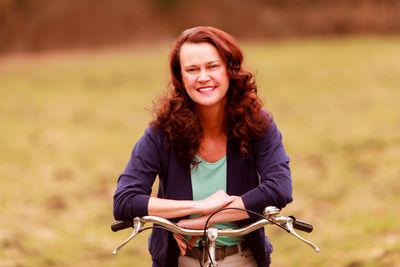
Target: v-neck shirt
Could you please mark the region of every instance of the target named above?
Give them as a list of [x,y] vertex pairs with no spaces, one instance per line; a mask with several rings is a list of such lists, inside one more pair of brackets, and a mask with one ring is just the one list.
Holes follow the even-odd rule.
[[[196,155],[196,160],[200,163],[196,166],[191,168],[191,180],[192,186],[193,200],[198,200],[205,199],[219,190],[226,192],[227,178],[227,163],[226,156],[215,162],[209,162],[205,161]],[[241,243],[243,240],[243,236],[221,236],[217,238],[216,245],[225,246],[229,246]],[[216,227],[222,229],[233,229],[238,228],[238,225],[234,222],[222,222],[213,224]],[[200,216],[198,215],[191,215],[191,219]],[[199,239],[196,243],[197,247],[199,244]]]

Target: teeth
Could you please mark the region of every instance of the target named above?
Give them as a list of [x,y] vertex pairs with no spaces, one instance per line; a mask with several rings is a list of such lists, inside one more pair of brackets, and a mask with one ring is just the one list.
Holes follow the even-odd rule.
[[206,87],[208,88],[204,88],[198,89],[198,91],[203,92],[210,91],[214,89],[214,87]]

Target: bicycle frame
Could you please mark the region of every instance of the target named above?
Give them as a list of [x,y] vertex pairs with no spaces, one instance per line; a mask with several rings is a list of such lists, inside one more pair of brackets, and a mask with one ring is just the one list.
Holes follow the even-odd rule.
[[[297,238],[311,247],[317,252],[321,251],[316,245],[300,236],[293,228],[311,233],[312,229],[312,225],[298,220],[291,216],[287,217],[279,216],[280,210],[275,207],[268,207],[264,209],[263,214],[265,218],[257,221],[245,227],[237,229],[220,229],[211,226],[204,230],[185,229],[180,227],[166,219],[155,216],[144,216],[140,218],[138,217],[134,218],[132,227],[134,228],[133,233],[112,252],[115,256],[120,249],[139,233],[145,223],[155,223],[165,228],[174,233],[186,236],[186,235],[195,236],[203,236],[205,232],[209,241],[208,248],[208,257],[207,262],[203,263],[207,267],[212,266],[216,266],[215,255],[215,243],[218,236],[240,236],[245,235],[255,230],[270,224],[277,224],[289,233]],[[123,228],[114,227],[125,222],[117,222],[112,225],[113,232]]]

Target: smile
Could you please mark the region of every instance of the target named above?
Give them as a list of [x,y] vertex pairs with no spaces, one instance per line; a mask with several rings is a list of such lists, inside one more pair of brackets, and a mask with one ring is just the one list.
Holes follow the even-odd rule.
[[208,87],[201,87],[196,90],[199,91],[201,93],[207,93],[212,91],[217,87],[215,86],[212,86]]

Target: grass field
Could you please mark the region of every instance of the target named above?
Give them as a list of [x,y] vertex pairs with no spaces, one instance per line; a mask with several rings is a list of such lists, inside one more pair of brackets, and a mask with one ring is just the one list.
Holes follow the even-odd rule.
[[[128,161],[132,147],[143,132],[152,115],[145,108],[151,108],[153,98],[160,94],[167,81],[168,44],[150,48],[139,48],[86,52],[57,53],[42,55],[0,57],[0,180],[0,266],[150,266],[150,258],[147,251],[147,232],[136,238],[116,257],[111,254],[114,247],[128,236],[128,231],[113,233],[108,229],[112,220],[112,197],[118,176]],[[400,37],[371,37],[365,36],[336,39],[316,39],[299,41],[243,43],[247,67],[256,73],[260,93],[266,108],[272,112],[284,136],[284,143],[292,161],[295,200],[282,214],[291,214],[314,224],[314,232],[305,236],[320,246],[321,251],[318,255],[308,247],[280,230],[271,227],[266,230],[275,248],[272,258],[274,267],[299,266],[400,266],[400,107]]]

